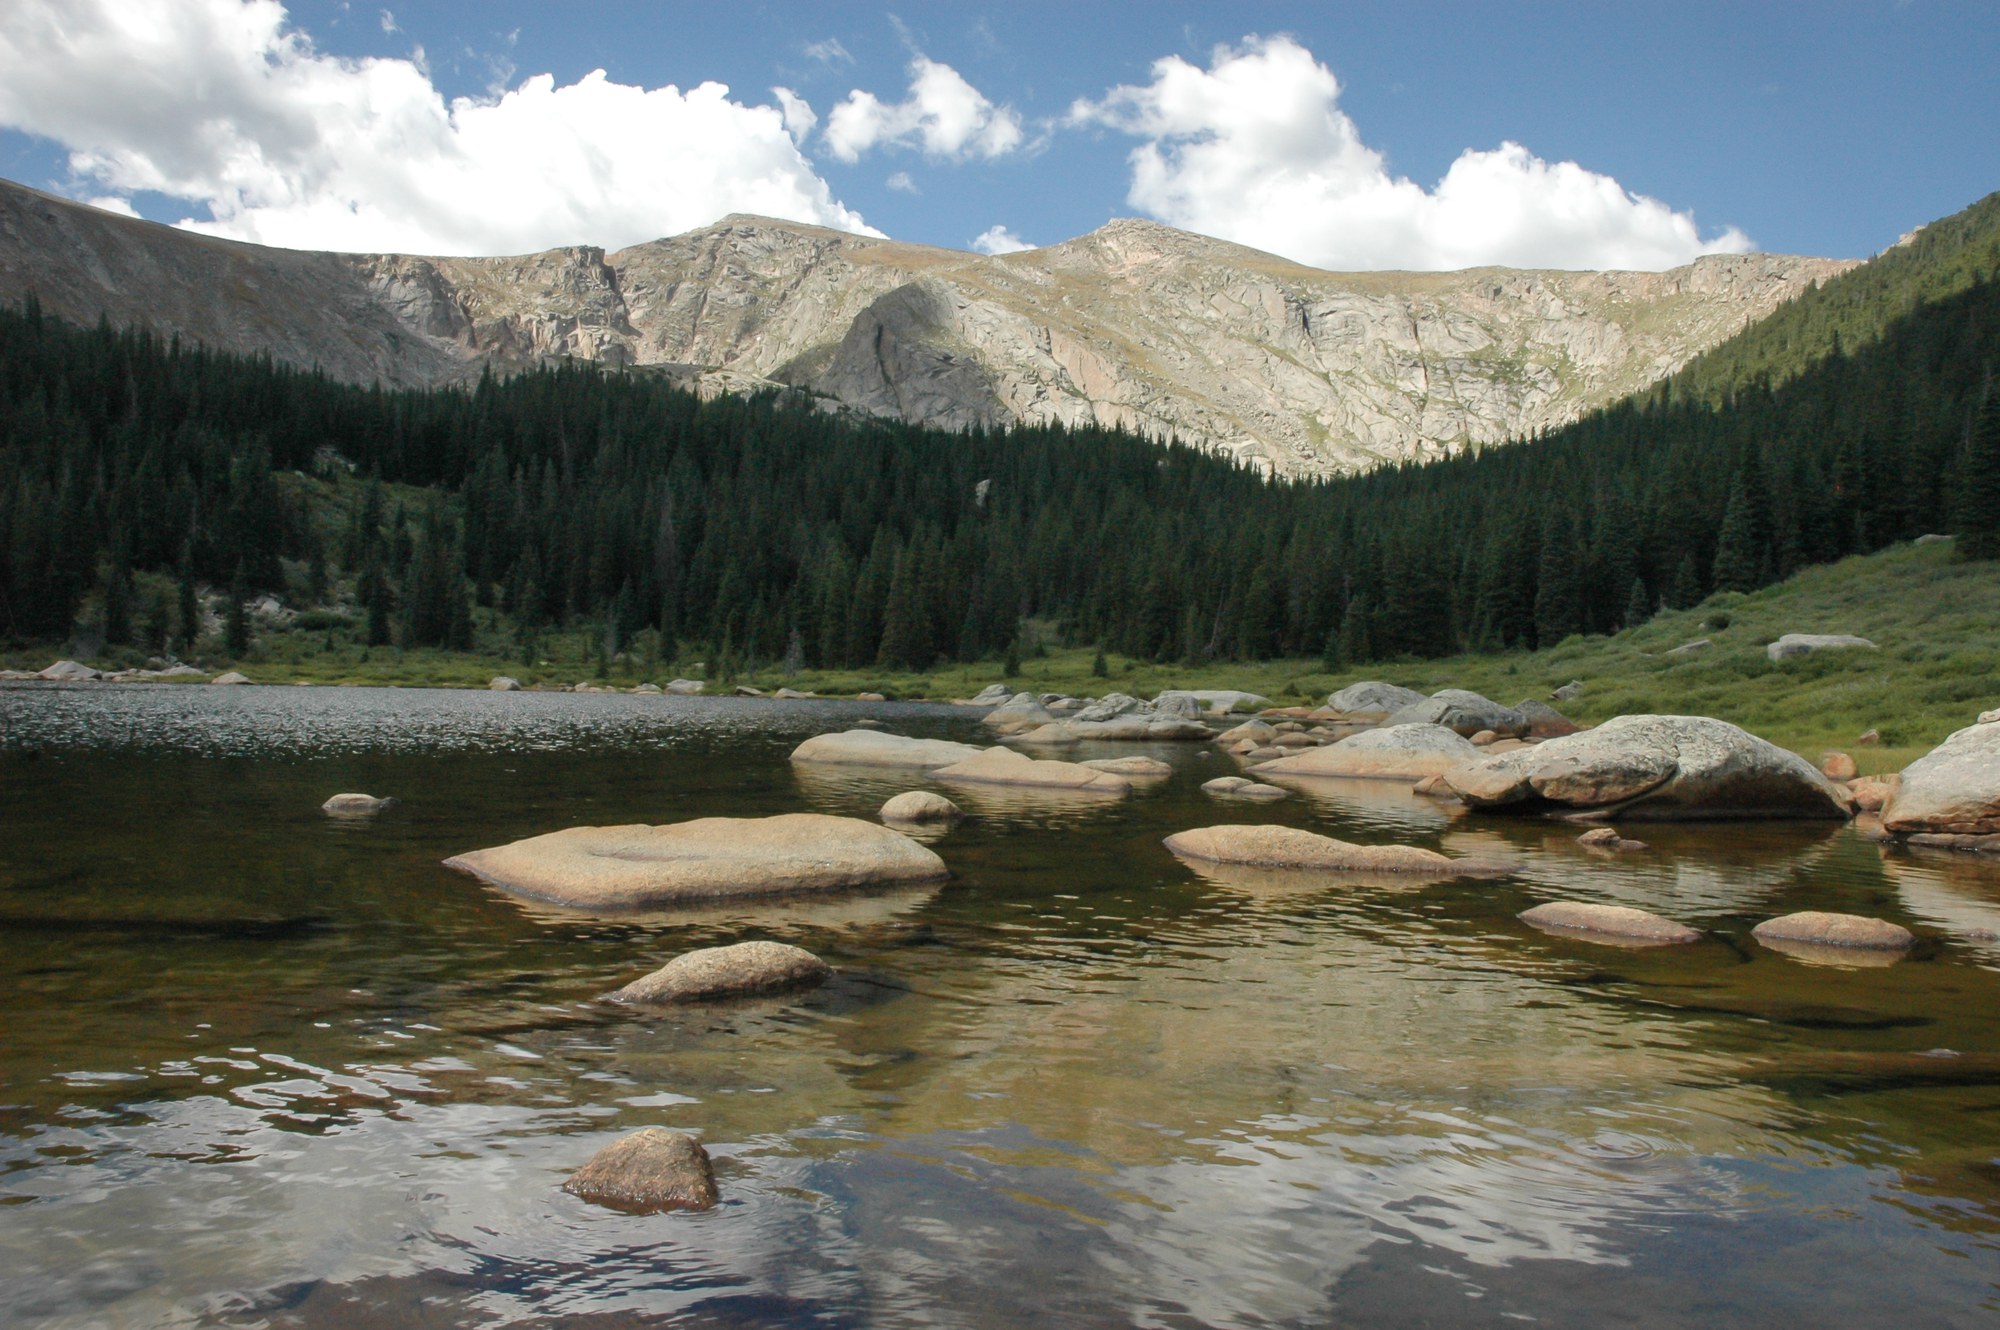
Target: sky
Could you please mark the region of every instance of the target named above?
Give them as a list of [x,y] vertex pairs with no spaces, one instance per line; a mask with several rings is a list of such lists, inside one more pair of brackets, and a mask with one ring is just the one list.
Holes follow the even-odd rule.
[[1719,3],[1108,3],[736,3],[280,0],[7,0],[0,7],[0,177],[214,235],[297,248],[501,255],[585,242],[614,249],[750,212],[961,249],[1000,252],[1077,237],[1118,216],[1142,216],[1336,270],[1508,266],[1663,269],[1714,252],[1772,251],[1858,258],[2000,187],[2000,2],[1936,0]]

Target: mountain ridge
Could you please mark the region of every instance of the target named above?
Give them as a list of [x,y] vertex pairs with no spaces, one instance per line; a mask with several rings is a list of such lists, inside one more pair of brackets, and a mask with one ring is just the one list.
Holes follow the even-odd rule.
[[703,228],[609,252],[587,244],[492,258],[286,251],[198,236],[0,181],[0,301],[35,295],[50,312],[82,324],[105,318],[322,371],[345,381],[425,388],[575,357],[617,367],[652,367],[706,393],[789,385],[847,409],[949,428],[1021,422],[1109,425],[1190,442],[1275,474],[1333,474],[1447,455],[1563,423],[1656,382],[1852,262],[1773,255],[1711,256],[1663,273],[1478,268],[1449,273],[1329,273],[1228,242],[1130,218],[1043,249],[988,256],[740,214]]

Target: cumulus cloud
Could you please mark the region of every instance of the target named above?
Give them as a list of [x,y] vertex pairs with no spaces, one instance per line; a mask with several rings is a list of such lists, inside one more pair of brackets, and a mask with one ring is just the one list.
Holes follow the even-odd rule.
[[1034,249],[1035,245],[1024,240],[1005,225],[996,224],[984,231],[971,242],[971,246],[975,251],[989,255],[1002,255]]
[[811,109],[794,96],[773,106],[735,102],[721,83],[651,89],[614,83],[600,70],[564,87],[543,74],[495,97],[444,99],[418,60],[338,58],[319,53],[276,0],[180,0],[149,4],[110,0],[10,0],[0,8],[0,123],[67,146],[81,189],[120,198],[144,189],[205,205],[211,217],[181,223],[206,233],[290,247],[470,254],[525,252],[567,243],[629,244],[707,224],[735,210],[878,234],[837,200],[801,153],[792,132],[811,132]]
[[885,103],[867,91],[856,89],[830,111],[823,139],[837,160],[852,163],[876,147],[919,147],[930,157],[958,159],[997,157],[1018,149],[1024,138],[1020,117],[1011,107],[995,104],[951,67],[918,53],[911,62],[908,94],[901,102]]
[[1338,105],[1340,85],[1334,74],[1293,39],[1248,37],[1239,48],[1219,47],[1205,70],[1175,56],[1155,61],[1148,85],[1120,85],[1100,100],[1075,102],[1068,117],[1072,125],[1104,125],[1146,140],[1131,153],[1130,204],[1169,224],[1275,252],[1311,265],[1337,269],[1452,269],[1493,264],[1523,267],[1665,269],[1708,252],[1747,252],[1751,241],[1733,228],[1704,240],[1691,217],[1572,162],[1549,163],[1515,142],[1462,153],[1432,190],[1392,174]]

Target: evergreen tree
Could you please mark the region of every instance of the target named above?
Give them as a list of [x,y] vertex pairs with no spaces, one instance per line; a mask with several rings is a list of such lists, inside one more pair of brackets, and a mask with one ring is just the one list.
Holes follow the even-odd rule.
[[1639,626],[1652,617],[1652,604],[1642,579],[1633,577],[1624,610],[1623,626],[1628,628]]
[[1091,673],[1094,678],[1109,678],[1109,671],[1107,658],[1103,644],[1099,644],[1092,662]]
[[2000,387],[1989,389],[1984,406],[1979,413],[1966,450],[1958,508],[1956,552],[1959,559],[1986,560],[2000,558]]
[[1743,483],[1740,479],[1732,489],[1716,538],[1712,582],[1716,591],[1750,591],[1761,585],[1759,549],[1756,544],[1753,505]]
[[230,657],[238,661],[249,653],[250,635],[246,603],[247,592],[247,576],[241,564],[231,582],[226,620],[225,646]]

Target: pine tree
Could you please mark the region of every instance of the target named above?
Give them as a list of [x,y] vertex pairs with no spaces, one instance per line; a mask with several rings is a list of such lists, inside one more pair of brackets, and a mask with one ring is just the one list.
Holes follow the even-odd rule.
[[1104,646],[1100,643],[1097,648],[1092,664],[1091,673],[1094,678],[1109,678],[1108,662]]
[[230,588],[226,624],[226,649],[232,659],[239,660],[248,654],[250,644],[250,635],[246,605],[247,581],[244,567],[239,564]]
[[1652,617],[1652,603],[1648,595],[1643,579],[1635,576],[1631,583],[1624,612],[1623,626],[1629,628],[1639,626]]
[[2000,386],[1988,389],[1987,400],[1979,414],[1966,451],[1958,507],[1956,554],[1961,560],[1987,560],[2000,558]]
[[1713,565],[1712,582],[1715,590],[1745,592],[1756,589],[1762,582],[1760,575],[1761,560],[1755,537],[1753,507],[1743,483],[1739,481],[1733,488],[1718,532]]

